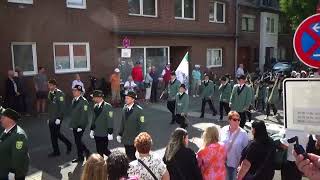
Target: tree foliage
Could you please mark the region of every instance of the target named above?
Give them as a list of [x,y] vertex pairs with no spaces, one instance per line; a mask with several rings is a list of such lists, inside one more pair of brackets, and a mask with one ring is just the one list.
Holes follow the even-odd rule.
[[280,0],[280,6],[281,10],[287,17],[291,26],[291,29],[294,31],[304,19],[316,13],[317,3],[318,5],[318,0]]

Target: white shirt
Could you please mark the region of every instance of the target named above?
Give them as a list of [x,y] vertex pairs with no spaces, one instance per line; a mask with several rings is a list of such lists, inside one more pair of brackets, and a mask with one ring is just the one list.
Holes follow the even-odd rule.
[[13,125],[13,126],[8,129],[5,129],[4,132],[6,135],[9,131],[10,132],[11,129],[15,127],[16,124]]
[[239,67],[236,72],[236,77],[241,77],[239,76],[244,75],[244,71],[243,68]]
[[72,87],[73,89],[76,85],[80,85],[82,88],[84,94],[85,92],[85,90],[83,82],[80,80],[74,80],[72,83]]
[[100,108],[104,101],[99,102],[101,103],[97,103],[93,106],[96,107]]
[[124,85],[125,89],[126,87],[125,93],[127,93],[129,91],[134,91],[134,89],[137,85],[133,82],[135,81],[129,81],[131,82],[127,81],[126,81]]
[[131,105],[127,105],[127,109],[130,111],[132,108],[134,104],[133,102]]
[[79,97],[74,97],[73,102],[78,101],[81,96],[77,96]]
[[[240,129],[240,131],[233,144],[229,152],[227,152],[227,166],[230,167],[237,168],[239,164],[241,156],[242,150],[248,145],[249,139],[246,131],[243,129],[239,127]],[[233,138],[237,131],[236,131],[231,134],[230,132],[229,125],[225,126],[221,129],[221,141],[226,145],[226,149],[228,149],[228,147],[233,139]]]

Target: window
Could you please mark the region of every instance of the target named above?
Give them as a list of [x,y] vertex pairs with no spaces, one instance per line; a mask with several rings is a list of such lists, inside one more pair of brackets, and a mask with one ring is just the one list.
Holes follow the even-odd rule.
[[36,43],[28,42],[13,42],[11,45],[13,70],[14,69],[19,66],[22,70],[24,75],[33,75],[37,73],[37,62],[36,47]]
[[278,50],[278,60],[286,60],[286,48],[284,47],[279,47]]
[[269,33],[275,33],[275,19],[273,18],[267,17],[267,24],[266,31]]
[[157,0],[128,0],[129,14],[130,15],[145,16],[156,17],[157,15]]
[[194,20],[195,18],[195,0],[175,0],[175,18],[178,19],[187,19]]
[[280,22],[279,20],[278,29],[280,30],[278,30],[280,34],[288,34],[290,30],[289,29],[290,26],[289,25],[286,21],[282,20]]
[[55,73],[79,72],[90,71],[90,58],[89,47],[89,43],[53,43],[54,53]]
[[67,6],[69,8],[85,9],[86,9],[86,0],[66,0]]
[[253,32],[255,31],[255,16],[247,15],[243,15],[241,21],[241,29],[242,31]]
[[210,0],[209,5],[209,21],[212,22],[221,23],[225,23],[225,3],[218,2]]
[[147,68],[154,66],[156,67],[157,71],[157,75],[160,75],[164,66],[168,63],[169,59],[169,47],[142,47],[136,46],[138,47],[130,47],[131,51],[131,57],[129,58],[125,58],[121,57],[121,48],[118,48],[118,52],[120,64],[121,78],[124,82],[125,81],[127,80],[129,75],[131,75],[132,67],[134,67],[135,66],[137,62],[141,62],[144,73],[148,72],[147,71]]
[[33,0],[8,0],[9,3],[15,3],[28,4],[33,4]]
[[213,67],[222,67],[222,49],[207,49],[207,66],[208,68]]

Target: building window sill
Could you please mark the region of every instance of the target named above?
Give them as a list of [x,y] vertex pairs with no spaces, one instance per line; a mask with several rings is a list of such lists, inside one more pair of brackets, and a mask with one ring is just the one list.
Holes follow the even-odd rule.
[[133,14],[129,13],[129,16],[144,17],[153,18],[158,18],[158,16],[156,15],[147,15],[137,14]]
[[180,20],[186,20],[195,21],[195,18],[189,18],[179,17],[175,17],[175,19]]

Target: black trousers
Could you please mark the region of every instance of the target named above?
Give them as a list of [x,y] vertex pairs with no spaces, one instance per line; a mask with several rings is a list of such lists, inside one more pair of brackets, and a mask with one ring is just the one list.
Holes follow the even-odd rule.
[[135,151],[136,153],[136,147],[135,149],[134,145],[124,145],[125,149],[125,152],[130,161],[136,160]]
[[62,141],[67,147],[68,149],[71,148],[71,142],[62,134],[60,130],[61,126],[61,124],[57,125],[56,126],[55,121],[50,121],[49,124],[49,128],[51,137],[51,141],[54,154],[55,153],[60,153],[59,145],[58,143],[58,139]]
[[275,105],[276,104],[272,104],[268,103],[266,109],[266,115],[269,116],[270,114],[270,109],[271,107],[275,116],[277,113],[277,109]]
[[181,116],[181,114],[176,114],[175,116],[175,120],[180,126],[182,128],[186,129],[188,125],[186,121],[186,117],[185,116]]
[[99,155],[100,154],[103,158],[103,154],[106,154],[104,155],[109,156],[111,153],[109,149],[108,148],[108,139],[107,135],[106,137],[98,137],[96,136],[94,137],[96,145],[96,149]]
[[168,100],[167,103],[167,107],[170,112],[171,112],[172,116],[172,120],[174,123],[175,115],[175,100],[171,101]]
[[157,82],[153,82],[152,84],[151,91],[151,98],[150,96],[151,102],[157,102],[157,93],[158,83]]
[[214,105],[211,100],[212,99],[208,99],[204,98],[202,100],[201,112],[201,116],[205,115],[204,114],[206,103],[208,103],[210,108],[213,112],[213,115],[216,115],[217,113],[216,109],[215,109]]
[[223,117],[223,111],[224,109],[227,115],[230,111],[229,103],[221,101],[220,102],[219,106],[220,114],[220,118],[222,121]]
[[240,127],[243,128],[244,128],[246,121],[246,111],[242,112],[238,112],[240,116]]
[[283,166],[281,170],[281,179],[284,180],[301,180],[302,178],[302,174],[298,169],[295,163],[296,162],[290,161],[286,161]]
[[81,132],[77,132],[77,129],[74,129],[73,132],[75,142],[77,149],[78,158],[83,158],[83,156],[84,152],[86,156],[89,156],[90,152],[84,144],[82,140],[83,132],[84,134],[84,128]]
[[255,101],[256,103],[255,107],[258,111],[261,106],[261,109],[259,110],[264,111],[265,109],[265,101],[263,99],[259,99]]

